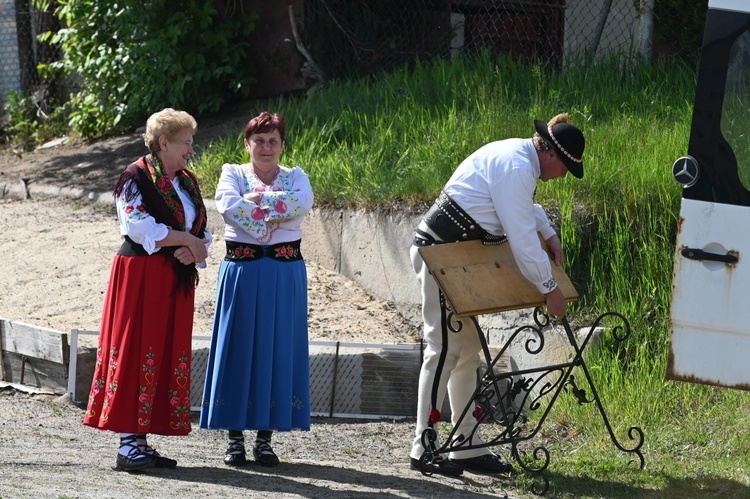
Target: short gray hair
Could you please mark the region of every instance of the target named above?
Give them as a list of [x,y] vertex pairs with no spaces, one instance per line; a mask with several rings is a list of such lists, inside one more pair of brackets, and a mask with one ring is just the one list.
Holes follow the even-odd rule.
[[153,153],[160,151],[159,139],[163,134],[169,141],[180,131],[186,129],[191,129],[194,135],[197,129],[197,122],[190,114],[184,111],[180,111],[170,108],[166,108],[153,114],[148,118],[144,135],[144,141],[150,152]]

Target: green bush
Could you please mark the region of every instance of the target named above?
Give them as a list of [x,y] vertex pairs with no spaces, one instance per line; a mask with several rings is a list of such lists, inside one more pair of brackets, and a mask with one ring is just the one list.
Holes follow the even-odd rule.
[[[193,0],[184,2],[160,0],[104,2],[93,0],[60,0],[56,13],[63,27],[56,33],[46,32],[39,39],[61,46],[63,58],[59,61],[39,68],[47,77],[58,71],[80,77],[80,88],[71,98],[70,124],[83,138],[117,133],[124,127],[138,123],[154,111],[167,107],[179,108],[195,114],[218,111],[226,103],[246,96],[253,81],[253,67],[247,63],[248,36],[254,30],[257,15],[252,12],[225,18],[211,0]],[[45,8],[44,0],[36,0],[40,7]]]
[[0,131],[0,144],[9,146],[21,151],[28,151],[51,139],[65,135],[67,130],[67,119],[70,108],[66,105],[59,107],[49,114],[43,113],[34,103],[33,98],[12,90],[6,97],[4,107],[7,117],[7,123]]

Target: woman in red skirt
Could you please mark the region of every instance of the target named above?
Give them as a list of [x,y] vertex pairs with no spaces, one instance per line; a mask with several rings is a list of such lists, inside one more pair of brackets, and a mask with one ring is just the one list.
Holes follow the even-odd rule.
[[83,424],[96,428],[120,433],[120,446],[115,469],[129,471],[153,467],[174,468],[178,462],[161,455],[147,443],[147,434],[186,435],[191,431],[190,406],[191,342],[194,306],[194,288],[198,281],[197,267],[204,267],[211,236],[206,229],[206,211],[195,176],[187,168],[188,160],[195,154],[192,145],[197,122],[188,113],[167,108],[148,118],[144,139],[150,153],[128,166],[117,182],[114,192],[120,229],[124,241],[113,261],[102,317],[95,370]]

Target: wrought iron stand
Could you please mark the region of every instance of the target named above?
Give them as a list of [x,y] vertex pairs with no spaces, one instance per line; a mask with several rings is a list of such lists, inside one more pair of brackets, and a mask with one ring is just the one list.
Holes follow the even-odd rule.
[[[631,331],[629,323],[625,317],[615,312],[608,312],[597,318],[580,344],[565,317],[560,320],[575,355],[569,362],[510,372],[495,372],[495,366],[501,357],[522,334],[532,336],[524,341],[524,348],[529,355],[536,355],[543,351],[545,343],[542,330],[551,324],[549,318],[538,306],[534,311],[534,324],[516,329],[493,359],[486,339],[475,316],[459,318],[454,314],[441,291],[441,306],[446,307],[449,330],[458,334],[462,328],[462,320],[471,320],[479,333],[486,370],[482,373],[471,401],[463,411],[442,445],[438,445],[437,432],[432,421],[422,435],[423,446],[426,450],[420,459],[428,465],[439,456],[454,451],[502,445],[510,445],[510,454],[522,469],[540,479],[531,488],[536,495],[543,495],[549,490],[549,480],[545,472],[550,462],[550,453],[544,445],[533,446],[533,453],[521,450],[521,444],[530,440],[538,433],[562,390],[570,391],[581,405],[595,402],[614,445],[623,452],[637,455],[641,469],[646,465],[641,450],[644,441],[644,434],[640,427],[629,427],[628,436],[633,445],[630,449],[619,442],[611,426],[583,356],[584,351],[594,333],[605,321],[615,323],[607,328],[617,342],[622,342],[630,336]],[[470,435],[456,435],[456,428],[467,417],[475,418],[476,422]],[[513,407],[527,408],[531,411],[543,411],[532,428],[528,427],[526,419],[521,410]],[[586,390],[579,386],[572,371],[579,367],[587,381],[592,398],[588,398]],[[474,435],[481,432],[483,443],[472,445]]]

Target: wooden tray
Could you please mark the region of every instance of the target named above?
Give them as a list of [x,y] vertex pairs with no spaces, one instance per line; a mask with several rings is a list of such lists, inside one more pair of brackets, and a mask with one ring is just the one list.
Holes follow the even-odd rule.
[[[480,240],[450,243],[418,248],[420,253],[458,318],[526,308],[532,308],[545,304],[544,297],[521,273],[515,261],[508,243],[497,245],[483,245]],[[567,301],[573,301],[578,298],[578,294],[564,270],[551,261],[553,276]],[[540,236],[540,243],[548,253],[546,244]]]

